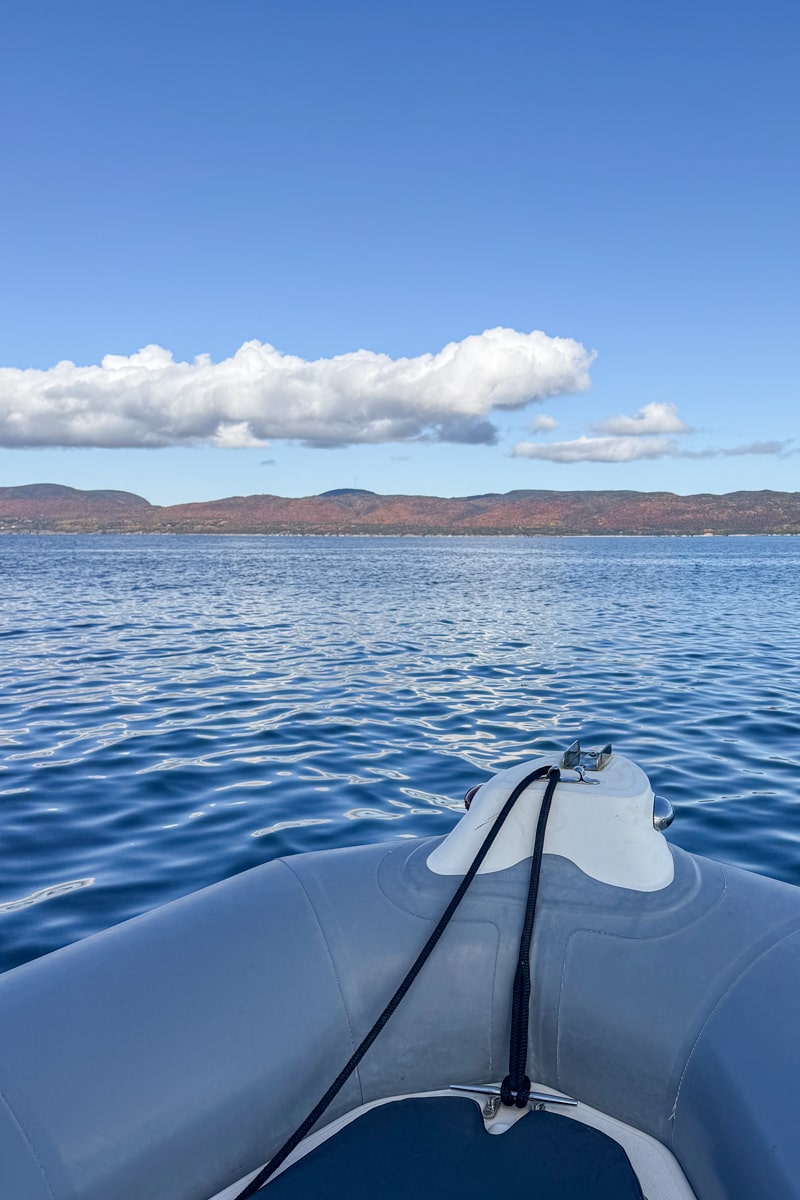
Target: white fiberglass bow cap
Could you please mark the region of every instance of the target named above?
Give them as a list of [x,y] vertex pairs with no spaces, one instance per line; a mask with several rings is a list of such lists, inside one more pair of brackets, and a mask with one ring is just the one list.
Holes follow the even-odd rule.
[[[663,834],[654,827],[654,796],[648,777],[634,762],[619,754],[611,752],[600,769],[563,768],[553,799],[546,830],[544,853],[567,857],[587,875],[609,885],[641,891],[658,891],[672,883],[674,872],[672,855]],[[531,771],[546,764],[558,765],[557,756],[544,756],[504,770],[480,786],[463,818],[430,855],[426,864],[437,875],[464,875],[514,786]],[[498,872],[531,856],[538,817],[547,780],[533,782],[518,799],[480,869],[480,873]]]

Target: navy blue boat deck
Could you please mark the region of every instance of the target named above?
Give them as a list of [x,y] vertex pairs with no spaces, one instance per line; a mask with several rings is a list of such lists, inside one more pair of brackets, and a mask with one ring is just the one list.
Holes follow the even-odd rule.
[[478,1200],[529,1197],[539,1200],[643,1200],[643,1193],[623,1147],[602,1132],[565,1117],[545,1111],[529,1113],[501,1135],[487,1134],[478,1106],[468,1098],[434,1097],[395,1101],[370,1110],[267,1184],[266,1191],[275,1199],[305,1200],[314,1197],[346,1197],[350,1200],[418,1200],[431,1196],[439,1200]]

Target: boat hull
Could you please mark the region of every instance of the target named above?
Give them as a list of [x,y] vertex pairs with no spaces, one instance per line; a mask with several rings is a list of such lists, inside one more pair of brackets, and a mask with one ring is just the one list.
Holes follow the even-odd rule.
[[[23,1200],[133,1200],[149,1196],[204,1200],[263,1163],[300,1122],[339,1071],[402,979],[450,898],[458,880],[431,871],[428,861],[439,839],[402,841],[298,856],[255,869],[10,972],[0,979],[0,1173],[4,1194]],[[562,855],[545,854],[534,942],[529,1076],[651,1135],[675,1154],[699,1200],[760,1200],[765,1195],[800,1198],[800,1150],[795,1136],[800,1029],[795,1015],[800,986],[800,889],[673,849],[674,877],[667,887],[644,893],[599,882]],[[526,862],[479,876],[409,994],[325,1116],[326,1121],[385,1097],[498,1080],[506,1073],[511,993],[529,866]]]

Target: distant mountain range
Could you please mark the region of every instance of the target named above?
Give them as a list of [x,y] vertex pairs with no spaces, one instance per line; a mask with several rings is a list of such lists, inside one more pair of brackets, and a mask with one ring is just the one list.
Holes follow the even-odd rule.
[[304,498],[257,495],[161,507],[133,493],[112,490],[84,491],[51,483],[0,488],[0,532],[40,533],[306,534],[317,535],[618,535],[800,534],[800,494],[768,491],[682,496],[667,492],[521,490],[453,498],[394,495],[386,496],[358,489],[343,488]]

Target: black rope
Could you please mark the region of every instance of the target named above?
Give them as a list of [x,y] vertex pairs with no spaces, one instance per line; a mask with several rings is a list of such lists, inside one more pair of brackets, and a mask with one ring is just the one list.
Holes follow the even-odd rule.
[[282,1164],[313,1127],[355,1070],[408,991],[436,945],[483,862],[508,815],[519,797],[531,783],[544,777],[551,769],[546,765],[529,773],[514,787],[448,905],[411,968],[374,1024],[331,1085],[300,1125],[268,1162],[233,1200],[246,1200],[254,1195]]
[[524,1108],[529,1101],[531,1083],[526,1071],[531,983],[530,978],[530,951],[540,877],[546,826],[553,795],[560,778],[560,771],[556,766],[549,770],[548,783],[544,793],[536,829],[525,914],[514,981],[509,1052],[509,1073],[501,1083],[501,1100],[504,1105]]

